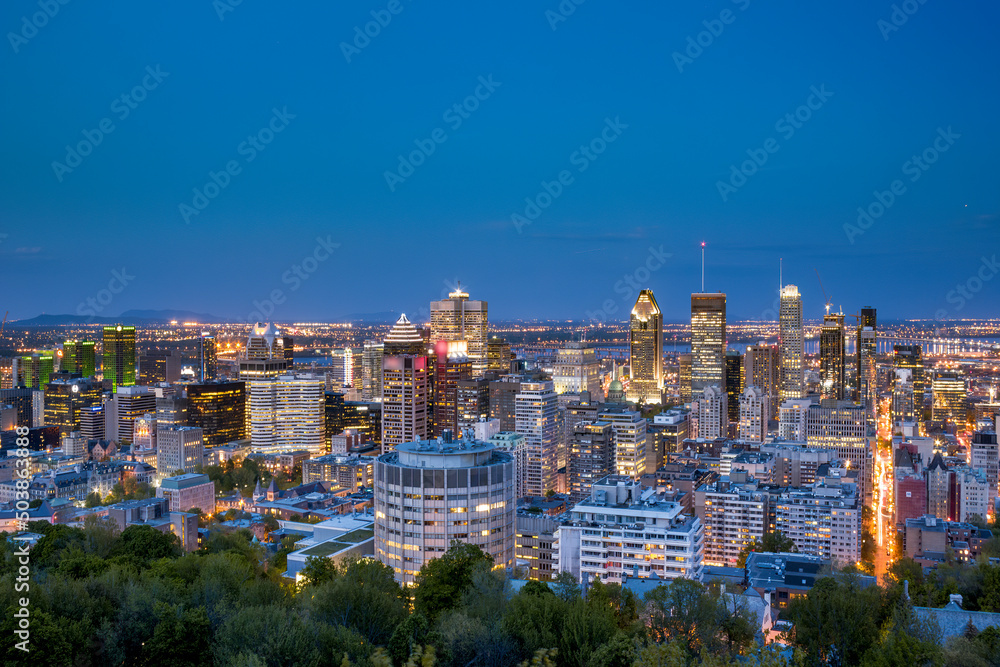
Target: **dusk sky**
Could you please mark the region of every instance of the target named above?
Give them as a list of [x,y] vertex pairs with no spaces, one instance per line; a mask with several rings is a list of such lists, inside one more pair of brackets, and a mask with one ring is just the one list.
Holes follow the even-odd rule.
[[[526,3],[428,3],[408,0],[323,3],[93,3],[69,2],[48,19],[35,1],[12,0],[0,6],[4,43],[0,49],[0,269],[10,320],[77,311],[124,271],[125,283],[98,314],[112,316],[130,309],[181,309],[243,319],[276,289],[282,298],[273,315],[278,321],[332,321],[350,314],[393,310],[416,314],[460,280],[474,298],[489,300],[492,321],[525,317],[587,319],[612,300],[612,319],[625,319],[639,287],[653,289],[668,322],[688,320],[690,292],[700,290],[700,242],[707,242],[706,290],[727,292],[729,318],[760,318],[776,299],[779,257],[784,259],[784,282],[800,285],[807,319],[821,316],[824,301],[815,270],[836,305],[850,312],[872,304],[882,317],[996,317],[1000,291],[994,259],[1000,248],[999,8],[995,2],[904,1],[882,2],[811,3],[749,0],[684,3],[581,2]],[[883,214],[858,227],[858,207]],[[959,283],[973,288],[968,299],[948,295]]]

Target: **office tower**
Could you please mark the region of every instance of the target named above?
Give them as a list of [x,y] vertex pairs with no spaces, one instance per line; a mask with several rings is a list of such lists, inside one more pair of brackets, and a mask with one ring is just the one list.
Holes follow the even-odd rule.
[[331,437],[339,434],[343,432],[345,428],[344,414],[345,412],[345,403],[344,394],[340,392],[328,391],[324,391],[324,419],[325,425],[324,436],[325,442],[329,442]]
[[511,372],[510,362],[511,360],[511,351],[510,346],[505,339],[494,336],[487,341],[487,370],[495,371],[506,374]]
[[646,472],[647,440],[647,423],[640,412],[620,407],[603,407],[598,414],[598,420],[611,423],[614,434],[614,462],[615,472],[619,475],[637,479]]
[[490,381],[489,390],[490,417],[499,420],[501,432],[516,430],[516,396],[520,391],[522,376],[506,375],[494,381]]
[[768,419],[770,413],[769,396],[759,388],[755,386],[749,386],[739,396],[738,403],[739,417],[738,421],[739,425],[738,438],[746,442],[763,443],[767,434]]
[[525,472],[525,484],[527,495],[534,496],[542,496],[549,490],[555,489],[560,439],[558,420],[558,400],[552,381],[526,381],[520,383],[519,391],[515,397],[515,432],[524,435],[527,452],[527,464]]
[[116,439],[120,444],[130,444],[133,436],[133,427],[135,419],[142,417],[145,413],[156,413],[156,395],[146,386],[119,386],[115,394],[116,416],[116,426],[117,430]]
[[221,382],[218,381],[187,385],[187,424],[201,429],[205,444],[211,447],[246,439],[246,412],[247,396],[246,383],[242,381]]
[[120,387],[132,386],[136,384],[136,331],[134,326],[124,326],[120,324],[113,326],[103,326],[103,337],[102,360],[103,377],[106,384],[110,383],[112,394]]
[[691,297],[691,344],[692,348],[691,385],[692,400],[699,400],[705,389],[714,385],[725,391],[724,361],[726,345],[726,295],[722,293],[694,293]]
[[760,483],[741,470],[715,481],[699,486],[694,493],[695,513],[704,526],[705,539],[704,554],[704,564],[713,566],[736,567],[741,550],[756,540],[760,540],[768,530],[769,494],[760,488]]
[[94,439],[99,440],[106,439],[105,418],[105,407],[99,404],[89,407],[81,408],[78,414],[79,418],[79,430],[82,438],[86,440]]
[[768,395],[771,409],[769,419],[776,419],[780,402],[780,354],[778,345],[767,345],[761,344],[748,346],[744,358],[744,387],[755,386]]
[[857,472],[858,491],[863,501],[870,496],[872,489],[872,449],[869,444],[867,419],[863,407],[848,401],[824,401],[822,405],[810,405],[806,411],[805,434],[808,447],[825,447],[835,450],[839,458],[848,460],[851,469]]
[[12,363],[12,372],[14,385],[33,389],[42,390],[49,383],[51,376],[55,371],[54,353],[46,351],[14,357]]
[[286,373],[293,367],[289,362],[288,355],[291,351],[286,351],[285,347],[290,338],[281,335],[280,331],[270,323],[262,324],[257,322],[252,329],[247,341],[243,354],[238,358],[239,372],[239,380],[249,380],[261,378],[272,378]]
[[629,342],[630,350],[630,381],[627,397],[631,402],[659,404],[662,400],[663,376],[662,350],[663,346],[663,318],[652,291],[648,290],[641,290],[630,316]]
[[692,354],[678,354],[678,378],[679,394],[682,404],[689,404],[692,400],[691,384],[692,358]]
[[796,442],[805,442],[806,412],[813,403],[810,399],[791,399],[781,403],[778,413],[779,429],[778,434],[780,439]]
[[703,389],[698,400],[698,437],[706,440],[727,437],[728,433],[728,396],[717,384]]
[[894,369],[909,369],[911,373],[911,380],[913,388],[913,396],[915,412],[920,415],[923,409],[925,390],[925,376],[922,358],[922,346],[918,344],[914,345],[905,345],[897,344],[892,347],[894,352],[893,361]]
[[603,398],[603,388],[601,382],[601,373],[600,362],[597,357],[595,349],[582,342],[571,341],[565,344],[556,351],[553,374],[553,378],[556,394],[590,392],[594,398]]
[[737,350],[728,350],[725,359],[725,388],[727,396],[728,412],[728,422],[735,424],[739,422],[740,416],[739,404],[741,395],[744,389],[744,383],[743,358]]
[[54,380],[45,385],[45,397],[44,404],[45,424],[51,426],[58,426],[61,437],[66,437],[72,432],[80,430],[80,411],[85,408],[102,405],[102,393],[100,384],[87,377],[88,379]]
[[857,332],[857,377],[858,401],[865,407],[869,424],[874,424],[877,410],[876,356],[877,344],[876,309],[866,305],[861,311]]
[[190,425],[188,419],[189,419],[188,398],[183,394],[174,394],[170,395],[157,396],[156,401],[156,414],[157,424],[163,426],[183,426]]
[[171,383],[179,382],[181,375],[181,355],[173,350],[147,350],[139,356],[139,383],[145,385],[152,385],[164,382]]
[[993,430],[983,430],[974,432],[971,444],[970,461],[972,469],[983,469],[991,491],[991,497],[997,497],[1000,469],[1000,458],[998,450],[998,442],[997,433]]
[[158,428],[156,436],[157,450],[157,474],[162,477],[170,477],[182,470],[184,474],[200,471],[204,464],[204,450],[203,435],[200,428],[184,426],[169,426]]
[[383,376],[383,366],[382,361],[384,354],[384,343],[370,340],[364,342],[362,354],[362,400],[377,401],[382,400]]
[[155,415],[148,413],[135,419],[133,425],[132,451],[156,449],[156,434],[158,426]]
[[528,456],[525,435],[512,432],[499,432],[484,441],[494,446],[497,451],[506,453],[512,457],[515,480],[515,500],[528,496],[525,478]]
[[348,387],[361,389],[363,382],[362,374],[363,370],[362,355],[360,350],[348,347],[331,351],[331,365],[326,374],[327,380],[327,390],[340,390]]
[[615,435],[612,425],[605,421],[575,423],[569,435],[568,444],[569,455],[567,468],[569,497],[572,502],[577,502],[589,496],[593,483],[613,473],[614,467]]
[[932,384],[932,421],[942,423],[949,421],[960,426],[965,426],[967,417],[967,398],[966,383],[961,371],[953,369],[934,370]]
[[400,444],[426,438],[430,433],[430,378],[432,371],[426,351],[427,347],[421,334],[402,314],[384,341],[383,373],[382,446],[384,451],[390,451]]
[[454,436],[460,434],[458,414],[458,386],[460,381],[470,380],[472,372],[472,362],[467,353],[467,341],[462,340],[454,341],[438,340],[434,346],[434,352],[432,414],[432,436],[441,436],[444,430],[450,430]]
[[[511,569],[514,565],[515,514],[516,508],[514,463],[510,455],[483,441],[447,439],[442,443],[424,440],[400,444],[394,451],[376,457],[374,493],[375,517],[375,557],[394,571],[397,581],[408,585],[413,583],[422,566],[445,553],[453,540],[475,545],[492,556],[494,566]],[[428,503],[424,498],[441,497],[440,503]]]
[[325,453],[325,401],[323,380],[320,376],[291,374],[251,380],[247,383],[251,443],[255,450],[267,453],[278,453],[299,450],[307,450],[315,454]]
[[458,288],[449,294],[447,299],[430,302],[431,324],[431,340],[459,341],[463,340],[468,342],[468,356],[472,364],[473,376],[480,376],[487,370],[488,360],[487,337],[488,325],[488,305],[486,301],[469,300],[469,295],[462,290],[459,282]]
[[843,313],[826,313],[820,333],[820,358],[821,398],[826,399],[845,400],[845,340],[844,317]]
[[892,390],[891,407],[891,419],[893,424],[904,421],[915,421],[918,416],[915,400],[915,394],[913,384],[911,380],[911,369],[896,369]]
[[954,484],[954,475],[944,462],[941,454],[937,452],[925,472],[927,487],[927,508],[926,513],[944,520],[955,520],[955,508],[952,500]]
[[797,286],[788,285],[781,288],[780,299],[779,327],[780,373],[780,397],[782,401],[801,398],[805,395],[804,372],[804,335],[802,313],[802,302]]
[[384,340],[383,345],[383,356],[406,355],[426,355],[428,351],[428,345],[415,326],[402,314]]
[[209,381],[217,380],[218,375],[217,346],[215,335],[209,331],[202,331],[199,340],[198,354],[199,366],[199,378],[202,383]]
[[96,362],[95,343],[91,341],[71,341],[64,342],[61,369],[74,373],[78,373],[84,378],[96,376]]
[[[459,380],[457,388],[458,420],[459,432],[465,428],[472,428],[478,421],[490,419],[490,411],[489,394],[490,380],[483,378]],[[497,419],[499,431],[499,423]]]

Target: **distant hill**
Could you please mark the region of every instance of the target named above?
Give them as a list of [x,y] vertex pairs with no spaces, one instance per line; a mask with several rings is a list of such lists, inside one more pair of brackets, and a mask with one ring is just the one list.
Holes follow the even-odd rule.
[[118,323],[147,325],[168,323],[173,320],[180,322],[225,322],[229,320],[211,315],[179,310],[129,310],[116,317],[84,316],[69,314],[44,314],[28,319],[13,321],[12,324],[23,327],[38,327],[68,325],[101,324],[114,324]]

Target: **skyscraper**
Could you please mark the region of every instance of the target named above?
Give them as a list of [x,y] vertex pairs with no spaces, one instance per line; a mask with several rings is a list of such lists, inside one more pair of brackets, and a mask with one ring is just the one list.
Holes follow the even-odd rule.
[[320,376],[288,374],[275,377],[266,377],[248,381],[250,424],[250,437],[255,450],[275,453],[306,449],[315,454],[325,453],[325,408],[324,381]]
[[63,345],[63,355],[61,369],[74,373],[80,373],[83,378],[96,376],[96,364],[95,343],[91,341],[66,341]]
[[605,421],[585,421],[577,424],[571,430],[569,439],[568,488],[571,502],[576,502],[590,495],[592,484],[612,473],[614,469],[615,435],[612,425]]
[[280,331],[270,323],[256,323],[252,329],[243,353],[239,358],[239,379],[244,380],[273,377],[284,374],[292,368],[288,358],[290,352],[285,349],[290,338],[281,335]]
[[921,414],[924,402],[925,388],[924,370],[922,358],[922,346],[918,344],[912,345],[904,345],[898,344],[893,346],[894,353],[893,364],[895,369],[911,369],[910,379],[913,391],[914,411],[917,416]]
[[520,389],[515,398],[516,426],[515,431],[525,436],[525,442],[527,463],[524,478],[524,485],[528,496],[543,496],[548,490],[556,488],[557,464],[560,435],[557,416],[558,400],[552,381],[525,381],[520,383]]
[[488,306],[487,301],[469,300],[469,294],[461,290],[460,282],[458,288],[449,294],[449,299],[430,302],[431,322],[431,340],[455,341],[464,340],[468,342],[468,356],[471,362],[474,376],[480,376],[487,369],[488,361],[487,347],[488,315]]
[[115,413],[117,433],[114,438],[120,443],[131,443],[133,434],[133,427],[135,419],[139,418],[148,413],[156,414],[156,395],[149,387],[132,385],[130,386],[119,386],[114,396]]
[[414,325],[403,314],[398,320],[384,342],[383,365],[382,447],[385,452],[394,450],[397,445],[424,439],[429,436],[430,418],[430,375],[432,371],[428,359],[426,344]]
[[443,431],[450,430],[453,435],[462,435],[458,428],[459,415],[458,404],[458,382],[471,379],[471,361],[467,354],[467,341],[448,341],[440,340],[435,343],[434,365],[433,372],[432,433],[435,437],[442,435]]
[[770,411],[768,394],[758,387],[749,385],[741,394],[738,399],[739,423],[738,438],[747,442],[763,443],[767,434]]
[[603,389],[601,385],[600,362],[596,355],[596,350],[583,342],[572,341],[566,343],[556,351],[553,375],[555,389],[558,394],[590,392],[592,396],[603,398]]
[[804,372],[804,335],[802,313],[802,300],[796,285],[788,285],[781,288],[780,299],[779,328],[779,343],[781,370],[780,398],[782,402],[786,400],[801,398],[805,395]]
[[384,353],[384,343],[372,340],[364,341],[362,356],[362,378],[361,383],[363,400],[374,401],[381,401],[382,397],[383,378],[382,371],[382,361]]
[[207,382],[187,385],[188,424],[200,428],[203,434],[205,443],[209,446],[215,446],[246,438],[246,384],[243,380],[229,382]]
[[41,390],[49,383],[51,376],[55,371],[54,356],[52,352],[45,351],[22,356],[14,357],[12,364],[13,385]]
[[716,385],[720,390],[725,391],[724,361],[726,344],[726,293],[693,293],[691,297],[691,352],[692,356],[691,377],[691,390],[692,400],[700,399],[705,389]]
[[163,382],[171,383],[178,382],[181,376],[181,358],[179,353],[172,350],[147,350],[139,356],[139,383],[145,385],[152,385]]
[[845,344],[844,313],[826,313],[820,335],[821,396],[823,399],[829,398],[840,400],[844,400],[845,378]]
[[940,369],[934,371],[932,383],[932,421],[942,424],[949,421],[964,427],[967,417],[967,389],[965,379],[960,370],[954,369]]
[[68,379],[70,380],[54,379],[45,386],[45,398],[44,402],[45,424],[49,426],[59,426],[61,437],[66,437],[72,432],[80,430],[80,410],[100,405],[102,400],[100,383],[96,383],[90,378]]
[[504,338],[493,336],[487,341],[487,370],[493,370],[503,373],[507,373],[511,372],[511,363],[510,365],[511,353],[510,346]]
[[744,358],[744,387],[756,386],[768,395],[770,407],[769,419],[776,419],[780,397],[780,356],[778,346],[761,344],[748,346]]
[[725,360],[725,383],[728,406],[728,418],[730,423],[737,424],[740,419],[740,396],[744,389],[744,383],[743,358],[737,350],[727,350]]
[[680,400],[684,404],[692,402],[691,383],[692,354],[680,354],[678,357],[678,383]]
[[662,401],[663,379],[662,355],[663,341],[663,320],[661,312],[651,290],[645,289],[640,291],[639,295],[631,313],[629,338],[630,348],[630,382],[627,395],[629,400],[638,403],[649,403],[658,404]]
[[105,382],[110,381],[112,393],[116,391],[119,386],[132,386],[136,384],[136,331],[134,326],[124,326],[120,324],[113,326],[104,326],[103,331],[103,342],[102,359],[103,375]]
[[858,401],[864,406],[869,424],[873,424],[876,416],[877,402],[876,363],[877,338],[876,315],[876,309],[867,306],[862,308],[857,331],[857,377]]
[[199,348],[198,350],[200,370],[200,378],[201,382],[211,381],[217,379],[217,352],[215,335],[209,331],[203,331],[199,339]]

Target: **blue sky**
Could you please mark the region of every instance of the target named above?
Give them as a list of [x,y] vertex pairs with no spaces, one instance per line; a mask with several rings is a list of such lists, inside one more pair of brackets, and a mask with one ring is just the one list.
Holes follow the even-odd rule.
[[[870,303],[885,317],[995,317],[1000,288],[989,269],[1000,235],[997,4],[913,0],[895,16],[892,2],[799,3],[790,2],[617,3],[589,0],[558,16],[560,3],[429,3],[425,2],[259,3],[68,3],[43,21],[39,3],[13,0],[0,6],[0,90],[0,274],[11,319],[77,311],[123,271],[127,279],[103,296],[101,316],[136,308],[176,308],[244,318],[278,290],[277,320],[334,319],[348,314],[392,310],[414,312],[458,281],[490,304],[491,317],[593,318],[611,301],[611,319],[624,317],[639,286],[652,288],[668,320],[687,319],[690,293],[700,288],[700,241],[708,242],[706,289],[727,291],[731,317],[759,317],[774,301],[780,256],[786,281],[800,285],[808,318],[823,312],[817,269],[834,302],[850,312]],[[113,127],[69,172],[67,149],[97,137],[102,122]],[[525,214],[526,198],[549,204],[528,224],[516,225],[511,216]],[[889,205],[865,228],[857,227],[858,207],[878,212],[876,190]],[[212,199],[198,200],[213,172],[222,186]],[[355,34],[380,17],[385,24],[366,42]],[[936,159],[924,169],[905,164],[926,150]],[[412,172],[398,163],[422,145]],[[956,298],[959,283],[978,290]],[[733,164],[751,175],[732,178]],[[543,181],[558,195],[547,202]]]

